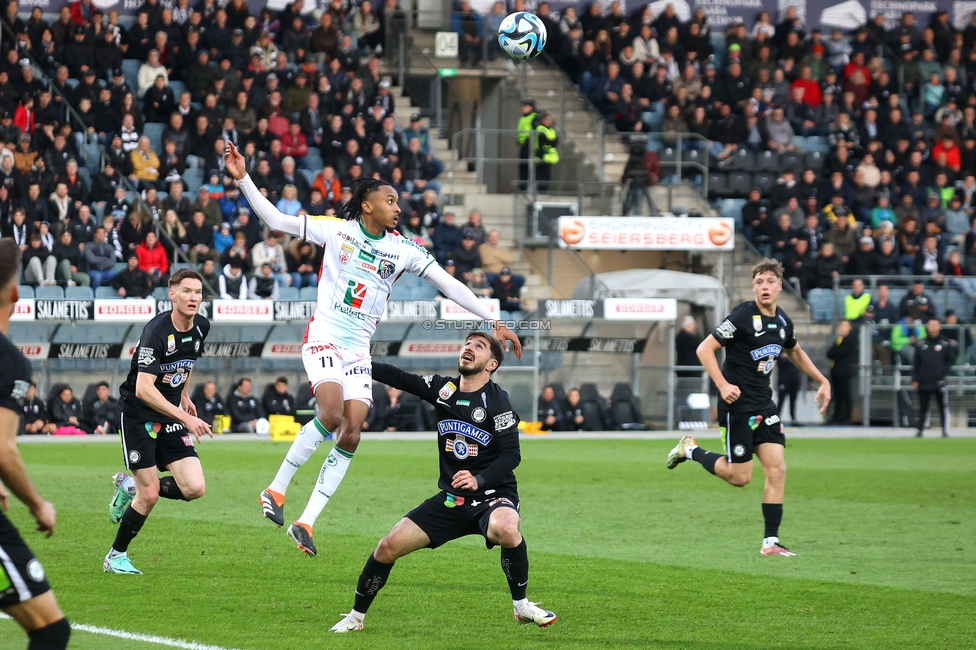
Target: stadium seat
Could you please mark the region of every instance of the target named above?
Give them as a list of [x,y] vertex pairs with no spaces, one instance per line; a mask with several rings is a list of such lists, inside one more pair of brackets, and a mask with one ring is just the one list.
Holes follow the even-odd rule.
[[178,101],[180,96],[186,89],[184,82],[177,80],[170,79],[169,84],[173,92],[174,97],[178,103]]
[[109,286],[100,286],[96,288],[94,293],[95,299],[117,299],[120,297],[117,291],[113,287]]
[[605,407],[605,402],[598,392],[594,383],[583,383],[580,388],[580,406],[584,419],[582,429],[586,431],[603,431],[609,429],[609,415]]
[[297,171],[303,175],[307,181],[309,186],[313,184],[315,179],[316,173],[310,169],[300,169]]
[[752,180],[752,173],[740,171],[736,171],[729,174],[728,179],[728,195],[734,197],[747,197],[753,185]]
[[620,383],[614,385],[611,395],[611,416],[618,429],[643,429],[644,425],[639,405],[639,399],[634,395],[630,384]]
[[662,175],[676,173],[676,169],[677,153],[674,147],[670,146],[665,146],[659,153],[659,161],[662,168]]
[[729,168],[738,171],[747,171],[749,172],[757,170],[757,161],[756,154],[744,148],[740,148],[733,154],[733,158]]
[[70,286],[66,288],[65,294],[65,298],[69,300],[94,300],[94,295],[93,290],[88,286]]
[[789,169],[798,174],[802,171],[803,162],[802,153],[790,152],[780,155],[780,169],[783,170]]
[[835,308],[835,299],[833,289],[811,289],[806,297],[810,305],[814,320],[818,322],[832,322],[834,318]]
[[427,283],[423,283],[410,289],[412,293],[412,300],[432,300],[436,298],[438,294],[438,289],[432,285]]
[[728,192],[727,175],[719,172],[710,172],[708,178],[708,194],[712,197],[724,197]]
[[185,269],[196,271],[197,270],[197,266],[189,263],[181,262],[176,262],[171,265],[170,270],[171,275],[177,271]]
[[317,287],[303,287],[300,291],[300,300],[307,301],[313,301],[317,300]]
[[808,169],[812,169],[818,173],[823,168],[825,160],[825,155],[818,151],[811,151],[806,153],[804,160],[804,166]]
[[59,286],[39,286],[35,292],[35,298],[42,300],[53,300],[64,299],[64,289]]
[[759,171],[778,171],[781,169],[780,164],[780,156],[778,153],[770,151],[763,151],[758,155],[757,164]]
[[166,126],[164,123],[146,123],[144,125],[142,134],[149,138],[153,150],[158,152],[162,151],[162,134]]
[[767,195],[775,185],[778,176],[778,172],[765,171],[754,173],[752,181],[753,185],[760,188],[762,194]]
[[138,87],[138,73],[143,61],[136,59],[124,59],[122,63],[122,68],[126,81],[134,92]]
[[152,297],[157,300],[168,300],[168,289],[165,287],[157,287],[153,290]]
[[413,300],[413,291],[414,287],[404,287],[397,284],[394,285],[389,298],[391,300],[396,300],[400,301]]
[[20,298],[34,298],[35,294],[34,288],[29,285],[20,285],[18,288]]
[[946,309],[954,310],[957,315],[959,315],[961,320],[968,320],[968,316],[972,311],[967,297],[963,292],[956,290],[950,290],[947,296]]
[[279,300],[299,300],[299,289],[292,287],[279,287]]

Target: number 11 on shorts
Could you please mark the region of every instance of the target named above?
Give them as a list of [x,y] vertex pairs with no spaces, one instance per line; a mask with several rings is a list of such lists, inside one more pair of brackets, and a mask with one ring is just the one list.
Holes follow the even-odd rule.
[[[330,368],[334,367],[333,364],[333,358],[330,356],[324,356],[320,358],[321,364],[323,368],[329,367]],[[325,364],[328,360],[328,366]]]

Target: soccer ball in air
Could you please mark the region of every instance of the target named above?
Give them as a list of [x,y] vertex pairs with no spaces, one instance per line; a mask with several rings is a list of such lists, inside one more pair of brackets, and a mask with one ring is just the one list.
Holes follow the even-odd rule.
[[517,12],[509,15],[503,20],[499,28],[498,41],[502,49],[516,60],[526,60],[538,56],[543,50],[547,40],[547,30],[542,21],[536,15],[526,12]]

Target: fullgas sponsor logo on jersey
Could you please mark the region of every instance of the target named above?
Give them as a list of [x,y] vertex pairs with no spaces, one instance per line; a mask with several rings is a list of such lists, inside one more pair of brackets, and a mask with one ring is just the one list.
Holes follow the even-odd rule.
[[449,435],[447,434],[461,435],[470,438],[483,445],[489,444],[493,437],[490,433],[463,421],[451,419],[443,420],[438,423],[438,429],[439,435]]
[[782,346],[774,344],[761,347],[761,348],[751,351],[751,355],[754,361],[760,361],[758,371],[763,374],[769,374],[775,365],[777,359],[780,355],[782,351]]

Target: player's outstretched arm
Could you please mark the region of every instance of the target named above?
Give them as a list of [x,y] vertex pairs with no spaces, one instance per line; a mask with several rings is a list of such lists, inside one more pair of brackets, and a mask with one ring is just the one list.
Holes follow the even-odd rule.
[[410,393],[432,404],[436,399],[437,391],[420,376],[406,372],[392,365],[374,362],[372,364],[372,378],[376,381]]
[[502,342],[509,341],[512,345],[516,358],[521,359],[522,351],[521,344],[516,335],[503,324],[495,322],[491,313],[482,301],[465,285],[445,271],[439,264],[434,263],[424,277],[446,296],[465,309],[485,320],[493,323],[496,337]]
[[20,414],[6,408],[0,408],[0,481],[9,488],[12,493],[28,507],[37,521],[39,531],[46,532],[49,538],[54,532],[56,514],[52,505],[43,499],[30,480],[16,444],[16,436],[19,424]]
[[252,209],[262,221],[272,229],[304,238],[303,226],[306,217],[295,217],[283,214],[266,198],[260,192],[246,172],[244,157],[237,149],[233,143],[228,143],[225,153],[225,161],[228,172],[237,180],[241,191],[244,195]]
[[791,348],[786,348],[787,355],[794,365],[812,379],[820,383],[820,386],[815,396],[815,402],[820,403],[822,399],[822,404],[819,412],[823,414],[826,410],[831,400],[831,386],[826,378],[815,365],[803,349],[798,344]]
[[697,348],[697,355],[706,371],[719,390],[721,398],[727,403],[731,404],[738,399],[741,393],[739,388],[726,380],[721,370],[716,354],[722,346],[710,333]]

